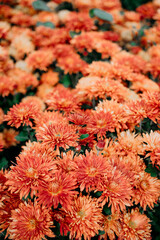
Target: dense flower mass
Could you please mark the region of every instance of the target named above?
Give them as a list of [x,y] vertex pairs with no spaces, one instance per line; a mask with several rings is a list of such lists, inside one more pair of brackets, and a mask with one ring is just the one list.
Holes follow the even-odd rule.
[[15,240],[41,240],[45,239],[74,240],[144,240],[156,239],[159,235],[160,193],[160,63],[160,0],[155,0],[142,4],[143,0],[46,0],[2,0],[0,4],[0,179],[0,238]]

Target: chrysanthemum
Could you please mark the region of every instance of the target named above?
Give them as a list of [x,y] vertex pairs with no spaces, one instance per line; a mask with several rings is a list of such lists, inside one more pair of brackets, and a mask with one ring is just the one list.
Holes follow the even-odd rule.
[[104,231],[106,232],[102,235],[101,235],[99,239],[102,239],[107,240],[109,236],[109,239],[111,240],[115,240],[117,235],[118,237],[119,235],[121,230],[120,215],[118,214],[113,214],[111,215],[103,216],[102,227],[103,227],[103,231]]
[[47,123],[49,124],[44,124],[40,127],[39,127],[37,131],[36,136],[38,140],[42,141],[42,144],[49,147],[50,149],[54,150],[56,145],[57,149],[58,149],[61,147],[63,147],[65,149],[70,146],[77,146],[78,136],[78,134],[76,134],[76,129],[72,126],[68,124],[64,123],[59,123],[55,124],[51,123],[52,124]]
[[48,84],[52,86],[56,85],[58,82],[59,81],[58,72],[54,72],[50,69],[47,73],[43,73],[41,77],[41,82],[44,83]]
[[73,174],[74,176],[75,170],[77,167],[76,161],[77,157],[74,157],[74,153],[71,151],[67,151],[69,152],[63,153],[62,152],[61,157],[57,158],[57,168],[61,171],[71,175]]
[[152,163],[156,165],[160,165],[160,132],[156,131],[154,132],[151,130],[150,134],[146,133],[147,134],[143,134],[143,142],[146,144],[144,145],[145,151],[149,151],[149,153],[147,153],[146,157],[150,156]]
[[46,98],[46,102],[49,107],[47,108],[54,110],[63,111],[67,113],[80,109],[79,103],[79,99],[78,97],[74,95],[74,92],[62,86],[63,87],[60,87],[54,88],[52,92],[48,94]]
[[83,236],[85,240],[89,240],[99,232],[97,231],[102,229],[101,228],[100,223],[102,219],[102,210],[100,206],[98,204],[97,200],[92,198],[88,196],[81,196],[81,195],[78,197],[73,199],[70,210],[63,209],[66,215],[66,218],[68,218],[70,222],[69,226],[70,232],[70,236],[69,234],[70,239],[74,239],[81,240],[82,236]]
[[84,31],[90,31],[90,30],[95,28],[93,21],[94,20],[90,18],[88,14],[88,13],[79,12],[81,13],[73,12],[71,12],[67,17],[66,21],[65,22],[66,27],[68,30],[77,31],[75,32]]
[[125,210],[126,206],[130,206],[132,205],[131,202],[132,188],[130,183],[124,174],[118,170],[117,170],[115,166],[114,169],[111,165],[109,172],[108,170],[108,175],[107,175],[105,180],[99,188],[97,188],[98,191],[102,191],[103,192],[99,199],[99,201],[102,201],[102,205],[105,205],[105,203],[109,202],[109,206],[111,206],[111,210],[113,214],[117,212],[117,213],[121,211],[119,210]]
[[45,71],[50,64],[55,60],[53,55],[52,51],[51,51],[47,49],[42,49],[44,50],[38,50],[34,51],[28,55],[27,59],[26,60],[27,63],[29,67],[32,67],[33,69],[37,69],[44,70]]
[[12,126],[16,126],[14,127],[19,128],[21,124],[24,125],[30,125],[32,127],[33,123],[32,125],[31,119],[33,119],[34,120],[39,114],[37,106],[34,106],[36,105],[21,102],[21,103],[14,105],[8,112],[6,116],[5,114],[4,120],[9,122],[7,124]]
[[45,186],[45,187],[40,189],[38,193],[38,201],[41,205],[42,203],[45,205],[50,208],[52,206],[55,208],[57,208],[59,203],[66,209],[70,207],[72,197],[79,192],[73,190],[76,190],[77,184],[76,178],[72,177],[72,176],[65,173],[61,171],[59,171],[55,173],[55,174],[51,179],[50,183]]
[[86,156],[81,155],[77,158],[76,162],[77,164],[77,168],[75,171],[75,175],[76,173],[77,180],[80,185],[80,189],[82,192],[85,188],[86,190],[87,191],[96,190],[97,186],[99,185],[104,181],[105,177],[108,173],[108,165],[106,159],[101,155],[97,156],[97,155],[91,152],[89,154],[87,151]]
[[97,134],[98,138],[101,138],[106,137],[106,132],[111,131],[109,132],[114,132],[115,130],[115,122],[113,118],[111,113],[110,112],[98,111],[100,112],[94,111],[92,116],[91,117],[91,122],[87,124],[87,131],[94,134]]
[[1,107],[0,110],[0,124],[2,124],[4,119],[4,113]]
[[16,146],[19,142],[14,138],[20,133],[18,132],[13,129],[4,129],[3,134],[4,143],[4,147],[7,148],[11,146]]
[[141,214],[138,209],[132,209],[131,212],[124,212],[121,217],[120,219],[122,228],[120,232],[120,239],[129,240],[133,240],[142,239],[151,240],[151,227],[150,220],[145,214]]
[[141,203],[140,204],[143,208],[145,211],[147,206],[151,208],[155,207],[154,206],[154,203],[157,203],[158,199],[158,198],[160,195],[160,180],[155,177],[151,177],[149,173],[145,172],[142,172],[137,175],[137,180],[135,184],[133,201],[135,201],[135,204]]
[[118,138],[117,149],[121,155],[126,155],[131,153],[136,154],[143,154],[144,152],[143,142],[143,138],[139,135],[137,135],[129,130],[128,130],[119,133]]
[[51,157],[46,154],[44,154],[32,151],[31,153],[25,154],[25,152],[21,154],[20,155],[18,159],[18,157],[16,158],[17,162],[17,166],[11,166],[11,170],[6,174],[7,181],[6,183],[9,187],[10,192],[20,193],[20,198],[25,197],[27,197],[30,192],[32,198],[34,194],[36,194],[38,190],[42,188],[49,180],[50,182],[50,174],[54,173],[56,169],[56,165],[54,160],[53,162],[52,157]]
[[51,230],[49,229],[53,227],[54,227],[53,224],[49,210],[44,207],[39,205],[35,202],[34,203],[30,202],[27,205],[26,201],[25,203],[21,203],[18,208],[13,211],[12,212],[11,221],[8,231],[9,237],[10,239],[21,240],[31,240],[46,239],[45,236],[53,237],[55,236]]
[[11,78],[8,77],[4,75],[0,75],[0,95],[2,95],[2,97],[8,96],[9,94],[13,94],[15,87],[15,85]]
[[100,41],[95,41],[94,45],[94,49],[98,52],[102,54],[102,59],[109,58],[107,57],[111,57],[113,56],[121,51],[121,47],[117,44],[112,42],[113,41],[106,40],[102,40]]

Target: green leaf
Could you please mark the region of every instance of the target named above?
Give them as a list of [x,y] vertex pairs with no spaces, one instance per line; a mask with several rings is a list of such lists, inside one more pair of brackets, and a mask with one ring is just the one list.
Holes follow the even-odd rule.
[[4,156],[0,161],[0,170],[8,167],[8,162],[6,158]]
[[90,135],[88,134],[82,134],[80,137],[81,141],[82,140],[88,137]]
[[38,21],[36,24],[36,27],[41,26],[49,27],[50,28],[54,29],[55,27],[55,25],[51,22],[47,21],[49,22],[42,22]]
[[33,8],[36,10],[50,11],[52,10],[47,6],[45,2],[41,0],[36,0],[38,1],[34,1],[32,4]]
[[62,83],[66,88],[70,86],[71,84],[69,75],[67,74],[68,75],[64,75],[62,79],[61,78],[60,83]]
[[81,32],[78,33],[73,31],[70,31],[69,33],[72,38],[74,38],[76,36],[81,34]]
[[111,208],[106,205],[108,204],[105,204],[103,208],[104,213],[107,215],[111,215]]
[[22,131],[22,132],[19,133],[15,138],[16,140],[22,142],[28,140],[28,134],[26,134],[26,133]]
[[105,234],[105,231],[98,230],[98,235],[102,235]]
[[97,9],[99,8],[93,8],[95,9],[91,9],[89,13],[90,15],[90,17],[94,17],[95,16],[103,20],[111,22],[113,21],[113,18],[111,14],[103,10]]
[[152,164],[149,164],[145,170],[145,172],[150,173],[151,176],[153,177],[157,177],[157,173],[156,168],[153,167]]

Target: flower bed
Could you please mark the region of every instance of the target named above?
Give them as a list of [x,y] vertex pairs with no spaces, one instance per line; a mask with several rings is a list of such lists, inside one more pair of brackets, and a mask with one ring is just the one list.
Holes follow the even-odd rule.
[[[160,2],[156,0],[139,6],[132,2],[128,10],[122,8],[120,0],[96,0],[92,1],[74,0],[67,1],[59,0],[52,1],[32,0],[2,0],[0,6],[0,147],[0,237],[15,240],[68,239],[84,240],[95,239],[126,240],[159,239],[160,232],[158,223],[160,191],[160,78],[160,34]],[[135,10],[129,11],[133,4]],[[125,8],[127,1],[122,1]]]

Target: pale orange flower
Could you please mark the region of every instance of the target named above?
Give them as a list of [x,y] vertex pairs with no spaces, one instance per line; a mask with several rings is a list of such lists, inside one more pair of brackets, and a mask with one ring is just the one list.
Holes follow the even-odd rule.
[[30,53],[26,59],[26,61],[29,67],[33,68],[34,70],[37,69],[43,70],[46,71],[48,66],[55,60],[52,52],[48,49],[39,49],[41,50],[32,51],[34,52]]
[[135,205],[136,204],[140,203],[144,210],[146,210],[146,207],[153,208],[155,202],[156,204],[160,195],[160,180],[155,177],[151,177],[149,173],[145,172],[142,172],[137,175],[137,180],[135,184],[133,201],[135,201]]
[[130,183],[124,174],[120,171],[110,165],[110,170],[109,170],[105,180],[102,184],[102,185],[97,188],[98,191],[102,191],[102,194],[98,200],[101,201],[103,206],[108,202],[109,202],[109,205],[107,206],[111,206],[111,210],[113,214],[115,213],[119,213],[121,209],[121,211],[125,210],[126,206],[130,206],[132,205],[131,200],[132,192],[132,188]]
[[74,190],[77,188],[77,183],[76,178],[75,178],[68,174],[61,171],[59,171],[55,173],[51,179],[52,180],[48,183],[43,188],[39,189],[38,195],[38,202],[41,204],[43,204],[50,208],[52,206],[57,209],[59,202],[65,209],[70,208],[72,196],[73,198],[78,192]]
[[108,173],[108,169],[109,169],[106,159],[101,155],[98,156],[92,152],[88,153],[89,152],[86,152],[86,156],[81,155],[76,159],[77,167],[75,171],[75,172],[77,179],[78,182],[80,186],[80,190],[83,191],[84,189],[88,192],[94,190],[96,190],[98,185],[99,185],[104,181],[105,177]]
[[99,238],[100,240],[102,239],[107,240],[109,236],[109,239],[111,240],[115,240],[117,235],[118,237],[119,235],[121,230],[120,215],[118,214],[113,214],[111,215],[103,216],[102,227],[103,227],[103,231],[105,231],[105,232],[102,236],[101,234]]
[[20,133],[18,132],[13,129],[4,129],[3,133],[4,145],[5,148],[9,148],[11,146],[16,146],[19,142],[14,138]]
[[88,196],[81,196],[81,195],[78,197],[73,199],[70,209],[70,210],[63,209],[65,213],[66,217],[67,220],[68,218],[70,233],[68,238],[72,239],[76,238],[77,240],[81,240],[83,234],[84,240],[91,240],[91,237],[94,237],[97,233],[98,235],[98,230],[102,230],[101,229],[100,223],[102,219],[102,210],[97,201],[97,200],[92,198]]
[[43,73],[41,77],[41,82],[44,83],[48,84],[52,86],[56,85],[58,82],[59,81],[58,72],[53,72],[50,68],[49,71],[47,73]]
[[124,212],[121,216],[120,221],[121,219],[121,224],[122,228],[121,229],[119,238],[125,240],[133,240],[142,239],[151,240],[151,227],[150,220],[145,214],[141,214],[138,209],[137,207],[136,209],[132,209],[131,212]]
[[9,235],[9,239],[21,240],[25,239],[27,240],[31,240],[46,239],[45,236],[54,237],[56,236],[53,233],[50,228],[54,227],[53,224],[49,210],[46,207],[38,205],[35,201],[33,204],[30,200],[29,203],[24,202],[20,204],[18,208],[12,211],[11,221],[9,228],[7,232]]
[[32,125],[31,119],[33,119],[34,120],[39,114],[37,106],[28,103],[24,103],[22,102],[20,103],[15,105],[11,108],[10,109],[7,113],[4,118],[5,121],[8,121],[7,125],[16,126],[14,127],[19,128],[22,123],[23,127],[26,123],[26,125],[30,125],[32,127],[33,123]]
[[69,146],[77,146],[78,136],[78,134],[76,134],[76,129],[71,126],[71,125],[64,123],[59,123],[55,124],[51,123],[43,124],[43,125],[37,129],[37,133],[36,134],[37,140],[42,141],[42,145],[47,146],[53,151],[55,148],[55,146],[58,152],[59,150],[59,148],[62,147],[66,150]]
[[54,173],[56,169],[56,166],[55,161],[53,161],[51,156],[34,151],[32,151],[27,154],[23,153],[24,154],[20,154],[20,156],[16,158],[17,162],[17,166],[11,166],[11,170],[6,174],[7,182],[5,183],[9,186],[9,190],[13,193],[20,193],[20,198],[25,197],[27,197],[30,193],[32,198],[34,194],[35,196],[37,192],[37,191],[43,187],[50,179],[50,174]]

